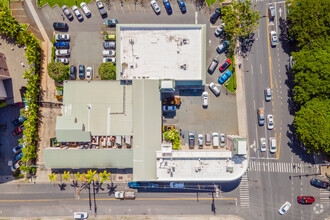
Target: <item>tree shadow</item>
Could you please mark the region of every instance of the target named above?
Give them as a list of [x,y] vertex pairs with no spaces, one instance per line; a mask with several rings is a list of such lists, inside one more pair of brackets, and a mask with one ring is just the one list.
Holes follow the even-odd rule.
[[118,186],[113,184],[115,183],[111,182],[110,186],[108,183],[107,186],[108,192],[109,196],[110,196],[115,193],[117,187]]
[[256,34],[252,33],[250,34],[246,37],[244,38],[240,38],[240,47],[236,49],[239,51],[236,51],[241,53],[240,55],[244,58],[246,58],[248,54],[251,50],[254,42],[255,40],[255,35]]
[[62,184],[58,184],[59,187],[61,191],[62,191],[66,190],[66,186],[68,186],[64,183],[60,183]]
[[102,188],[103,183],[101,183],[97,181],[96,181],[95,185],[95,189],[96,193],[99,193],[100,190],[103,191],[106,189]]

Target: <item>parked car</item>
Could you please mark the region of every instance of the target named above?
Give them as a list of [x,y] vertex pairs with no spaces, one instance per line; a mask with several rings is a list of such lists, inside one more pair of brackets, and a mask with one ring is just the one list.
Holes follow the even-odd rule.
[[266,88],[264,91],[265,99],[265,101],[268,101],[266,102],[271,101],[272,96],[271,93],[271,89],[270,88]]
[[216,132],[215,131],[212,135],[212,141],[213,147],[218,147],[219,145],[219,134]]
[[115,56],[115,51],[113,50],[103,50],[103,54],[102,52],[103,56]]
[[271,31],[270,34],[270,38],[272,47],[276,47],[276,46],[278,42],[277,35],[275,31]]
[[208,73],[210,74],[214,74],[213,73],[217,67],[219,62],[219,60],[215,57],[214,57],[208,69]]
[[297,198],[297,202],[301,204],[311,204],[315,202],[315,198],[312,196],[298,196]]
[[166,112],[171,112],[176,111],[176,106],[174,105],[164,105],[163,107],[163,111]]
[[88,213],[86,212],[74,212],[74,219],[87,219],[88,217]]
[[226,50],[227,49],[229,45],[229,41],[225,40],[224,42],[219,45],[218,46],[216,49],[219,54],[220,54]]
[[198,134],[198,144],[199,148],[203,148],[204,142],[203,134]]
[[22,125],[16,128],[12,131],[12,134],[15,136],[22,134],[25,129],[26,128]]
[[173,125],[163,125],[162,130],[164,131],[162,132],[169,131],[175,129],[175,126]]
[[107,13],[105,7],[104,9],[104,5],[102,1],[103,0],[96,0],[96,4],[102,17],[106,16]]
[[152,7],[156,14],[160,14],[160,8],[157,2],[155,1],[157,0],[151,0],[150,3]]
[[260,138],[260,150],[261,152],[265,152],[267,148],[266,143],[266,138]]
[[215,36],[218,37],[223,33],[225,25],[225,23],[222,23],[215,31]]
[[109,20],[105,20],[104,24],[109,26],[110,27],[116,27],[116,24],[118,24],[118,20],[116,19],[107,19]]
[[93,76],[93,72],[92,67],[87,67],[86,70],[86,78],[87,80],[91,80]]
[[219,8],[218,7],[212,15],[210,19],[210,22],[213,24],[217,22],[215,21],[217,21],[221,14],[221,9]]
[[13,152],[16,153],[18,153],[22,151],[22,149],[26,146],[19,144],[13,148]]
[[230,59],[226,59],[225,62],[220,65],[219,70],[222,72],[226,70],[231,64],[231,60]]
[[75,80],[76,78],[76,67],[73,65],[71,65],[70,68],[70,78],[71,80]]
[[70,40],[70,38],[69,34],[55,34],[55,40],[60,41],[66,41]]
[[54,29],[57,30],[68,30],[68,25],[66,23],[60,22],[54,22],[53,25]]
[[269,140],[270,153],[276,153],[276,141],[275,137],[270,137]]
[[267,127],[270,131],[271,130],[274,128],[274,124],[273,115],[269,114],[268,116],[267,114]]
[[23,162],[20,160],[17,161],[17,162],[10,167],[13,172],[15,172],[19,167],[23,165]]
[[225,134],[221,133],[220,136],[220,146],[223,147],[225,146]]
[[316,179],[315,180],[314,178],[310,180],[310,184],[316,187],[321,188],[327,189],[329,185],[327,182]]
[[58,42],[54,43],[54,45],[56,48],[57,49],[69,49],[69,43],[67,42]]
[[186,8],[185,4],[183,0],[177,0],[177,2],[182,13],[186,13]]
[[205,136],[205,145],[209,146],[211,143],[211,137],[210,133],[206,133]]
[[68,19],[71,20],[73,17],[72,13],[71,13],[69,8],[65,5],[63,5],[62,8],[63,12]]
[[80,5],[80,6],[86,17],[90,17],[91,16],[91,12],[89,8],[85,2],[82,2]]
[[202,103],[203,107],[207,107],[208,105],[208,92],[206,91],[205,90],[202,94]]
[[55,50],[55,55],[58,56],[69,56],[70,55],[70,51],[66,49],[58,49],[60,50]]
[[115,65],[116,61],[116,58],[112,57],[108,58],[103,58],[103,63],[110,62],[114,63]]
[[24,154],[21,152],[21,153],[15,156],[13,162],[14,164],[23,157]]
[[20,117],[12,121],[12,123],[16,126],[22,124],[26,119],[27,121],[27,118],[23,116],[21,117]]
[[265,120],[264,109],[263,108],[259,108],[257,111],[258,119],[258,123],[261,127],[262,126],[265,124]]
[[220,89],[214,84],[216,83],[211,82],[209,86],[210,90],[217,96],[219,96],[221,92],[220,93]]
[[116,39],[116,35],[114,34],[108,34],[104,35],[104,40],[107,41],[115,41]]
[[189,133],[189,147],[192,148],[194,147],[195,143],[194,144],[195,140],[195,136],[194,133]]
[[79,21],[82,21],[83,19],[83,17],[79,9],[75,4],[71,9],[72,9],[76,17]]
[[172,14],[172,10],[169,0],[163,0],[163,3],[168,14]]
[[55,63],[60,62],[64,64],[68,64],[69,62],[70,61],[66,58],[55,58],[54,62],[55,60]]
[[226,69],[226,73],[225,71],[219,78],[218,81],[220,84],[221,85],[231,77],[232,73],[231,71],[227,70]]
[[281,207],[278,211],[279,213],[279,214],[283,215],[284,214],[290,209],[291,205],[287,200]]
[[108,41],[103,43],[104,49],[113,49],[117,46],[116,45],[115,41]]
[[80,79],[84,79],[85,77],[85,66],[83,65],[79,65],[79,77]]

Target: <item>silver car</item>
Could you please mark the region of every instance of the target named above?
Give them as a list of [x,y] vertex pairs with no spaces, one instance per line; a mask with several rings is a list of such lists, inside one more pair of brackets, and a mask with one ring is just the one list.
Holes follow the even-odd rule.
[[78,20],[81,21],[83,20],[83,17],[81,13],[76,5],[74,5],[74,7],[73,5],[71,9],[73,10],[73,11]]
[[86,17],[90,17],[91,15],[91,14],[90,10],[85,2],[82,2],[80,5],[81,8],[86,16]]
[[194,140],[195,142],[195,138],[194,133],[189,133],[189,147],[192,148],[193,148],[195,144]]
[[261,144],[260,149],[261,152],[265,152],[267,148],[266,143],[266,139],[264,138],[260,138],[260,146]]
[[225,145],[225,134],[221,133],[220,136],[220,147],[224,147]]
[[210,90],[217,96],[219,96],[221,92],[220,92],[219,88],[214,84],[216,83],[211,82],[209,86]]
[[155,1],[157,0],[151,0],[150,3],[152,7],[156,14],[159,14],[160,12],[160,8],[157,2]]
[[70,40],[70,38],[69,34],[55,34],[55,40],[60,41],[66,41]]
[[272,97],[271,93],[271,89],[270,88],[266,88],[264,91],[265,99],[268,103],[269,100],[270,102]]
[[203,148],[204,140],[203,135],[202,134],[198,134],[198,142],[199,148]]

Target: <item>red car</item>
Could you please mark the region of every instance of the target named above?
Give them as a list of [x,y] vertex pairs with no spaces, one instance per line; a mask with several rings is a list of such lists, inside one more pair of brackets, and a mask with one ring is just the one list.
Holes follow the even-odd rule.
[[315,198],[311,196],[298,196],[297,199],[298,203],[303,204],[311,204],[315,202]]
[[226,59],[226,61],[222,64],[221,64],[219,68],[221,72],[225,71],[231,64],[231,60],[230,59]]
[[12,131],[12,134],[15,136],[20,135],[22,132],[23,134],[23,132],[25,129],[26,128],[22,125],[18,127]]

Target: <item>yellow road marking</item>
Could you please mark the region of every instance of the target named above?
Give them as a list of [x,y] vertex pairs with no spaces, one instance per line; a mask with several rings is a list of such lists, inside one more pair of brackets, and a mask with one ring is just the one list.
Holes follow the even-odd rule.
[[[273,88],[272,77],[272,66],[271,68],[272,64],[270,50],[270,41],[269,36],[267,36],[268,48],[269,63],[270,79],[271,89]],[[269,35],[268,19],[268,15],[266,18],[267,31],[267,35]],[[268,10],[267,12],[268,9],[266,9],[266,14],[268,14]]]
[[[32,200],[34,199],[26,200],[0,200],[0,204],[2,202],[44,202],[63,201],[77,201],[81,200],[82,201],[87,201],[90,199],[86,198],[85,198],[77,200],[78,199],[38,199]],[[137,198],[134,200],[145,201],[158,201],[156,200],[165,201],[172,201],[179,200],[184,201],[196,200],[197,198]],[[119,199],[111,198],[97,198],[94,200],[101,201],[120,201]],[[237,198],[214,198],[214,200],[237,200]],[[199,201],[200,200],[212,200],[212,198],[198,198]]]
[[[283,132],[280,132],[279,139],[278,137],[279,141],[277,140],[276,140],[278,144],[278,149],[277,147],[276,156],[278,160],[280,155],[280,151],[281,137],[281,133]],[[275,140],[276,138],[276,133],[275,135]]]

